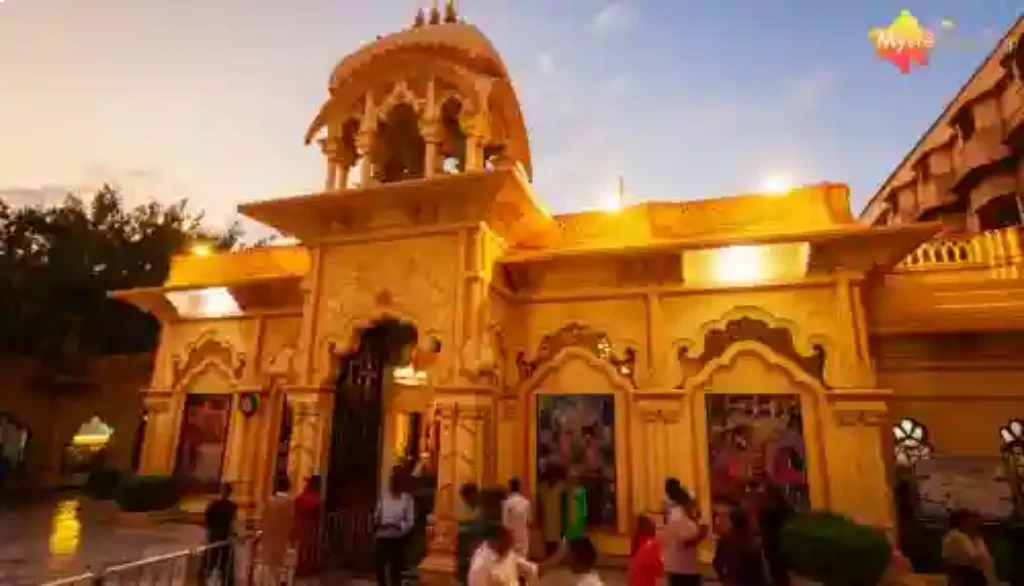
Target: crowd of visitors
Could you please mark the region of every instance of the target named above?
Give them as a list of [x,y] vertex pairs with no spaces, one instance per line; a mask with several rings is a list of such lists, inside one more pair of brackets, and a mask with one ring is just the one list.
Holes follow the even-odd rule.
[[[520,586],[536,582],[540,576],[558,567],[568,570],[573,586],[601,586],[596,549],[588,534],[587,493],[572,472],[559,479],[548,477],[538,482],[539,507],[535,510],[518,477],[509,480],[506,487],[483,489],[472,483],[462,485],[457,547],[457,579],[462,586]],[[789,586],[789,575],[779,544],[781,530],[793,513],[783,495],[769,487],[755,516],[739,503],[714,502],[711,527],[704,523],[695,498],[675,477],[665,481],[665,501],[660,524],[649,514],[637,517],[626,576],[628,586],[696,586],[702,582],[697,548],[714,532],[713,571],[723,586]],[[319,569],[320,478],[312,477],[298,496],[292,498],[287,478],[280,478],[263,514],[262,569],[267,577],[260,582],[277,586],[291,583],[291,567],[298,576],[313,574]],[[417,520],[415,501],[403,470],[396,468],[373,514],[376,575],[378,586],[401,586],[406,547]],[[982,538],[980,516],[967,511],[953,512],[950,527],[941,547],[950,586],[991,586],[997,583],[992,558]],[[204,513],[208,544],[200,569],[203,582],[215,574],[223,586],[235,585],[234,562],[230,545],[223,544],[236,535],[237,506],[231,499],[231,487],[227,485]]]

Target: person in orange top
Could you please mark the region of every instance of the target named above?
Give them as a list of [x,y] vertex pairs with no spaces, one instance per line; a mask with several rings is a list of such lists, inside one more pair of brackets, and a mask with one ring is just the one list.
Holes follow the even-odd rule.
[[661,555],[661,547],[657,539],[655,523],[650,518],[641,514],[637,519],[635,533],[633,537],[631,556],[627,566],[627,586],[655,586],[662,578],[664,574],[664,568]]

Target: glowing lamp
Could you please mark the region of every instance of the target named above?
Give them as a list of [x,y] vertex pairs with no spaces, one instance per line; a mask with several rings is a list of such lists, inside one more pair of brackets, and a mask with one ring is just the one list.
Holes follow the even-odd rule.
[[241,313],[241,308],[227,287],[213,287],[209,288],[166,292],[165,296],[181,317],[192,318],[212,318],[236,315]]
[[774,175],[766,178],[761,185],[760,191],[767,195],[785,195],[794,188],[794,184],[790,178],[782,175]]
[[203,257],[206,256],[210,256],[213,252],[213,247],[208,243],[196,243],[190,247],[189,251],[191,255]]

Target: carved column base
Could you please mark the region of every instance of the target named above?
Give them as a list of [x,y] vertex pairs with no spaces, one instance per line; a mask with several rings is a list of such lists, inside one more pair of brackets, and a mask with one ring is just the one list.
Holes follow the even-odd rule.
[[434,520],[428,528],[428,552],[418,567],[419,583],[428,586],[454,586],[457,582],[457,571],[456,544],[458,525],[455,520]]

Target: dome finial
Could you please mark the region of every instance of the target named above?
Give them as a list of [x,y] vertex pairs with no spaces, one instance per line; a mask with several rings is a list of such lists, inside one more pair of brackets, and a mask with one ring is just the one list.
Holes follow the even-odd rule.
[[444,18],[444,23],[458,23],[458,14],[455,0],[447,0]]
[[417,0],[417,6],[415,18],[413,24],[414,28],[418,28],[424,26],[426,19],[424,10],[422,0]]

